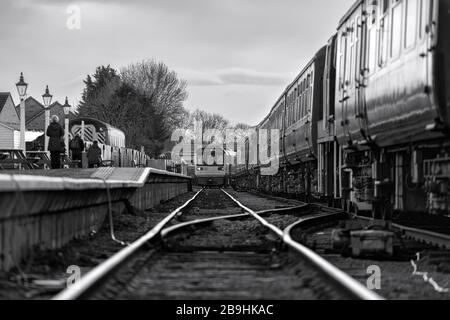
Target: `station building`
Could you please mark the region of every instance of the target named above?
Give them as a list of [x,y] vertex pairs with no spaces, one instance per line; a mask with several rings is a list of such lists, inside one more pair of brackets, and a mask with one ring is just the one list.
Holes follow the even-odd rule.
[[20,119],[15,107],[13,99],[9,92],[0,92],[0,149],[18,149],[20,146]]

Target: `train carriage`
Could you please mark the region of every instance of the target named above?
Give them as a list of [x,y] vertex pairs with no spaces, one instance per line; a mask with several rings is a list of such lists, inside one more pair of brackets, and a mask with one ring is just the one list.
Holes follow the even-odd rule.
[[102,155],[103,165],[119,167],[126,167],[147,166],[149,158],[146,154],[137,150],[126,148],[125,141],[125,136],[124,132],[102,121],[95,119],[86,117],[82,118],[80,117],[70,121],[69,126],[69,135],[71,139],[78,134],[82,137],[85,142],[86,149],[90,147],[94,141],[98,141],[100,147],[102,151]]
[[[336,33],[284,92],[282,98],[257,128],[261,129],[281,128],[281,171],[277,176],[265,178],[264,183],[257,183],[258,188],[269,192],[286,194],[290,196],[316,196],[327,199],[329,203],[347,210],[372,212],[373,217],[389,218],[393,212],[421,212],[450,215],[450,58],[450,0],[358,0],[341,20]],[[283,108],[281,127],[276,115]],[[256,168],[258,181],[262,179],[259,164]],[[248,170],[250,179],[252,170]]]
[[294,189],[296,194],[300,194],[307,198],[318,193],[317,173],[318,139],[318,122],[322,120],[323,116],[322,103],[323,105],[323,74],[325,65],[326,47],[322,47],[288,88],[285,93],[285,117],[283,131],[283,151],[286,162],[286,171],[288,171],[288,184],[287,189]]
[[375,216],[389,216],[392,211],[450,212],[450,199],[447,190],[449,186],[448,176],[444,177],[426,171],[427,167],[439,167],[439,171],[448,171],[450,163],[448,159],[449,97],[449,46],[449,0],[384,0],[377,2],[366,0],[358,2],[341,21],[338,30],[337,50],[336,105],[336,136],[340,145],[339,178],[342,197],[356,210],[364,209],[373,210]]
[[[273,191],[282,192],[284,189],[284,184],[283,177],[281,172],[275,175],[265,175],[261,174],[261,170],[268,170],[270,166],[271,166],[285,160],[284,155],[283,133],[283,129],[285,118],[285,112],[286,100],[284,92],[283,94],[277,101],[270,112],[266,117],[256,128],[256,133],[257,137],[249,138],[257,141],[258,148],[253,148],[253,154],[255,154],[256,152],[256,165],[249,164],[249,168],[254,176],[253,178],[255,187],[267,191]],[[251,157],[255,158],[255,155],[248,154],[248,161]],[[278,138],[278,141],[272,141],[272,138]]]

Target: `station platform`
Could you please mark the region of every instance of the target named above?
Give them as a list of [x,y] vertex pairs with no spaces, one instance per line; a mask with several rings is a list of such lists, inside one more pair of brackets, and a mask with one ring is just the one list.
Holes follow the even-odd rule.
[[43,190],[68,190],[116,188],[136,188],[143,187],[145,183],[152,179],[161,178],[165,181],[177,179],[191,179],[183,175],[159,170],[151,168],[109,168],[83,169],[40,170],[26,171],[10,171],[4,173],[0,172],[0,192]]
[[96,169],[76,169],[17,171],[0,172],[0,251],[0,270],[8,270],[15,266],[37,246],[43,249],[58,249],[72,240],[85,237],[101,228],[108,214],[113,215],[120,214],[126,210],[134,212],[139,211],[145,214],[148,210],[161,203],[191,190],[192,186],[191,177],[149,168],[98,168]]

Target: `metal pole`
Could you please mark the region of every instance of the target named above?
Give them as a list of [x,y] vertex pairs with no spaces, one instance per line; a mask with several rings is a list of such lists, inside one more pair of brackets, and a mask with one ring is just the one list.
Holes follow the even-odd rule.
[[24,97],[21,97],[20,106],[20,149],[24,151],[25,154],[26,150],[25,133],[26,129],[25,127],[26,125],[25,104],[25,102]]
[[50,123],[50,111],[48,107],[46,107],[45,112],[45,127],[44,131],[45,141],[45,149],[44,151],[48,152],[49,137],[47,136],[46,132],[48,127]]
[[69,154],[69,119],[67,115],[65,118],[65,138],[66,154],[69,158],[70,155]]

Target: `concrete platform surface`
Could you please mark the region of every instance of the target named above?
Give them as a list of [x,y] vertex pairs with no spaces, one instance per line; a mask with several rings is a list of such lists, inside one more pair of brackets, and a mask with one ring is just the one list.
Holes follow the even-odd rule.
[[72,190],[118,188],[137,188],[141,187],[149,180],[150,176],[169,177],[185,179],[190,179],[189,177],[182,175],[150,168],[98,168],[96,169],[77,169],[43,170],[15,171],[0,173],[0,192],[44,190]]

